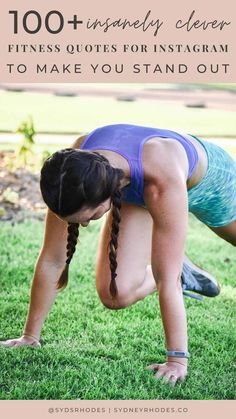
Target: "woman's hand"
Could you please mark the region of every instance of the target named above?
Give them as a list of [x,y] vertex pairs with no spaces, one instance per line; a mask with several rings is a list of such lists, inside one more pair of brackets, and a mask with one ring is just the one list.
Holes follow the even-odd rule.
[[154,378],[158,379],[162,378],[166,380],[167,382],[173,386],[175,385],[178,380],[183,381],[184,381],[187,375],[187,366],[177,362],[173,362],[172,361],[162,364],[152,364],[145,368],[149,370],[157,371]]
[[19,338],[13,339],[9,339],[5,341],[0,341],[0,346],[9,347],[27,346],[40,347],[41,347],[41,345],[39,341],[36,338],[29,336],[24,335]]

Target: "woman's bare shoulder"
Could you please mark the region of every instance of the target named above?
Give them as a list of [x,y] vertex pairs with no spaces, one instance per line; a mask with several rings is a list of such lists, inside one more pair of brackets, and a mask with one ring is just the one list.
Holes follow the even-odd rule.
[[144,180],[145,184],[153,183],[157,182],[161,184],[174,176],[174,178],[178,172],[182,176],[184,176],[187,180],[188,170],[188,161],[186,153],[182,145],[175,140],[171,139],[154,138],[148,141],[144,144],[142,156],[143,171],[144,175]]
[[71,148],[80,148],[82,143],[83,143],[86,138],[88,134],[85,134],[79,137],[72,143]]
[[153,217],[158,213],[158,217],[160,215],[159,211],[162,211],[165,205],[171,206],[178,199],[184,198],[187,190],[186,183],[188,172],[188,162],[186,154],[182,146],[176,141],[171,139],[166,141],[162,141],[154,143],[150,142],[143,152],[144,192],[144,199],[146,206]]

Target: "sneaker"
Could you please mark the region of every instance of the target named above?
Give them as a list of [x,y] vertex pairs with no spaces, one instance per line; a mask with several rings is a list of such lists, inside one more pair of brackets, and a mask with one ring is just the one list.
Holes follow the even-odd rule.
[[[196,265],[185,255],[181,277],[183,291],[183,295],[200,300],[204,298],[200,296],[203,295],[209,297],[214,297],[220,294],[220,285],[214,277],[208,272]],[[185,291],[193,291],[201,295],[197,295]]]

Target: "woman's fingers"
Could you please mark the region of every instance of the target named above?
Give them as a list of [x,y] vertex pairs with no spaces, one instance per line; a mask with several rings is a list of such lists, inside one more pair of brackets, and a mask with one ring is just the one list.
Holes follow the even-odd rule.
[[187,375],[187,371],[185,366],[181,366],[178,364],[173,365],[173,363],[169,364],[167,363],[163,363],[165,364],[153,364],[149,365],[146,369],[156,371],[156,372],[154,376],[157,380],[162,379],[166,382],[174,386],[179,379],[182,383],[184,381]]
[[175,372],[169,372],[164,375],[164,379],[168,382],[173,386],[175,386],[176,382],[178,381],[182,382],[186,379],[186,375],[182,375],[181,373]]
[[13,339],[14,340],[10,339],[5,341],[0,341],[0,345],[6,347],[11,347],[16,345],[17,341]]
[[178,374],[176,372],[176,374],[172,372],[168,371],[166,373],[165,369],[164,371],[161,372],[161,370],[159,373],[155,374],[155,376],[157,379],[162,378],[167,383],[172,384],[170,385],[175,386],[176,383],[179,379],[180,378]]
[[40,342],[33,342],[31,345],[31,346],[36,347],[41,347],[41,346]]
[[165,368],[161,368],[161,366],[158,370],[158,372],[153,376],[157,379],[164,378],[166,373],[166,372]]
[[159,368],[160,364],[155,363],[157,364],[152,364],[146,367],[145,369],[148,370],[157,370]]
[[186,375],[180,376],[179,379],[181,382],[185,381],[185,380],[187,376],[187,373]]
[[5,341],[0,341],[0,346],[8,347],[12,347],[25,346],[41,347],[41,343],[31,338],[20,337],[22,338],[14,339],[9,339]]
[[169,373],[168,375],[166,374],[165,378],[172,386],[176,386],[175,385],[179,378],[177,375]]

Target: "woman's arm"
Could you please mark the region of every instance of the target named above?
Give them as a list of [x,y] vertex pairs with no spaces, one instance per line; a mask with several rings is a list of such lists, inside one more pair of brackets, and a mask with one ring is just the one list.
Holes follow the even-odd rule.
[[[42,326],[47,315],[55,299],[58,292],[56,285],[61,273],[64,268],[66,259],[67,233],[68,224],[64,222],[60,219],[48,208],[45,220],[45,232],[43,245],[36,264],[30,295],[30,304],[27,317],[24,328],[24,333],[32,334],[39,339]],[[72,148],[79,148],[81,143],[85,140],[86,134],[76,139],[70,146]]]
[[31,288],[30,297],[30,303],[26,321],[25,324],[22,335],[24,336],[26,335],[35,337],[38,341],[40,338],[41,330],[43,326],[45,320],[53,304],[55,299],[58,292],[56,288],[56,284],[59,277],[63,269],[63,266],[57,265],[52,262],[41,260],[39,259],[36,265]]
[[[174,163],[171,166],[171,172],[165,169],[164,164],[162,175],[154,178],[145,189],[145,202],[153,220],[152,245],[152,252],[151,259],[153,275],[158,284],[160,308],[165,333],[167,350],[174,350],[187,351],[188,347],[187,330],[187,323],[180,278],[181,276],[184,254],[185,243],[188,221],[188,205],[186,181],[184,174]],[[187,364],[187,358],[168,358],[167,362],[179,362],[185,365]]]
[[163,317],[163,321],[165,330],[168,349],[187,350],[186,324],[185,320],[185,312],[183,303],[182,290],[180,279],[184,255],[185,240],[186,236],[188,215],[187,210],[187,197],[186,186],[181,188],[176,182],[165,190],[152,197],[148,202],[148,207],[153,219],[152,246],[152,252],[151,259],[153,275],[158,284],[159,290],[160,306]]
[[45,222],[45,232],[43,245],[36,263],[31,289],[30,298],[30,304],[26,321],[24,328],[24,334],[28,333],[38,338],[45,319],[53,303],[58,292],[56,285],[60,275],[65,265],[66,256],[67,234],[67,224],[58,218],[49,208],[47,211]]
[[[32,344],[40,339],[40,334],[45,320],[55,299],[58,291],[56,287],[58,280],[65,265],[67,249],[67,232],[68,224],[60,219],[48,208],[45,219],[45,227],[43,244],[36,262],[34,272],[30,294],[30,302],[27,316],[23,331],[22,337],[17,339],[10,339],[6,341],[0,342],[4,346],[15,346],[27,344]],[[82,141],[84,140],[85,136],[81,136],[71,144],[70,148],[79,148]]]
[[67,234],[67,224],[58,218],[57,218],[55,214],[48,209],[45,219],[45,231],[43,244],[36,263],[31,287],[30,298],[30,303],[26,321],[24,327],[22,336],[27,336],[27,339],[11,339],[5,342],[4,346],[13,346],[25,344],[30,344],[40,339],[40,335],[43,324],[52,305],[58,292],[56,285],[62,271],[65,265],[66,256]]

